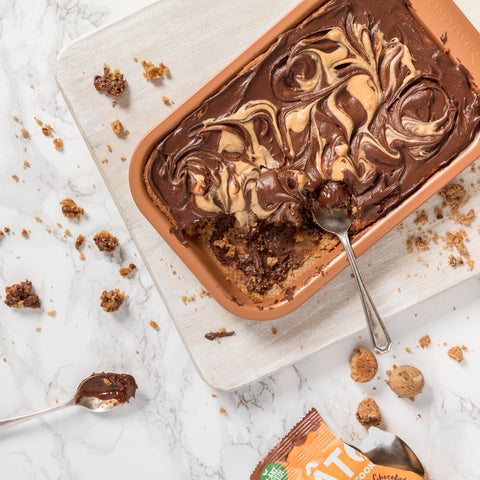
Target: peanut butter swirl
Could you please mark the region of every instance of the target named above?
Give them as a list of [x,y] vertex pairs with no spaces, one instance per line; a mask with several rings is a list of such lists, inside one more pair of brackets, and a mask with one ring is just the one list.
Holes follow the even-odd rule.
[[347,194],[355,231],[379,218],[417,188],[434,172],[446,164],[473,140],[479,125],[479,98],[471,88],[468,75],[462,65],[453,63],[414,19],[405,0],[332,0],[296,28],[281,35],[268,52],[203,104],[160,143],[151,155],[145,171],[145,180],[151,197],[169,211],[179,232],[199,219],[234,215],[238,226],[248,226],[261,220],[272,223],[285,222],[300,225],[305,222],[306,209],[326,185],[337,182]]

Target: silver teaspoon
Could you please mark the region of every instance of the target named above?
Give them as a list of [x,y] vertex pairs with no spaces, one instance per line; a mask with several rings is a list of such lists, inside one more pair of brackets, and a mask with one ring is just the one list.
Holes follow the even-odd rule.
[[135,396],[135,392],[137,388],[136,383],[132,375],[111,373],[95,373],[81,382],[75,394],[70,400],[65,403],[58,405],[36,412],[0,421],[0,430],[3,430],[14,424],[21,423],[30,419],[54,412],[68,407],[78,405],[95,412],[104,412],[110,410],[126,403],[130,398]]
[[381,353],[388,352],[392,344],[391,339],[379,314],[366,288],[357,265],[356,258],[350,243],[348,234],[348,230],[351,225],[347,208],[330,209],[324,208],[318,208],[313,211],[313,217],[315,221],[320,227],[329,232],[337,235],[343,246],[347,255],[360,295],[364,312],[366,318],[369,331],[375,350]]

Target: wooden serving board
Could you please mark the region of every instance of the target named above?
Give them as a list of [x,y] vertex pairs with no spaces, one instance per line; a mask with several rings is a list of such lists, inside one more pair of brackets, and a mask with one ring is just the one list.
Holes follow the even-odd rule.
[[[164,105],[162,95],[180,104],[294,6],[297,0],[266,0],[259,3],[255,0],[162,0],[122,20],[79,39],[62,49],[57,58],[57,81],[77,124],[184,343],[199,373],[208,384],[219,390],[235,390],[361,330],[365,325],[360,302],[349,272],[345,271],[294,312],[283,318],[266,322],[254,322],[237,317],[224,310],[211,298],[202,294],[202,286],[137,209],[130,194],[128,182],[128,160],[137,142],[147,131],[171,112],[175,105]],[[372,296],[380,312],[385,318],[475,275],[480,265],[469,271],[465,264],[454,269],[448,265],[449,250],[445,250],[441,238],[448,231],[455,232],[462,228],[452,218],[434,219],[433,210],[443,202],[440,196],[436,195],[423,206],[428,215],[428,224],[414,224],[414,214],[360,257],[360,265]],[[128,89],[113,108],[111,100],[93,88],[93,76],[102,72],[104,63],[120,70],[128,80]],[[164,62],[172,73],[161,81],[147,82],[143,77],[141,64],[134,61],[134,57],[157,63]],[[480,174],[469,169],[462,175],[471,196],[462,213],[480,204],[480,194],[475,190],[480,181]],[[436,232],[439,244],[431,242],[429,250],[407,254],[407,240],[411,235],[432,237]],[[475,220],[467,230],[470,241],[466,243],[471,259],[479,258],[480,248],[479,222]],[[236,331],[235,335],[216,342],[207,341],[203,334],[223,328]],[[480,9],[473,1],[465,0],[458,3],[473,21],[480,20]],[[111,130],[110,123],[118,118],[131,134],[118,137]],[[106,144],[112,145],[112,153],[107,151]]]

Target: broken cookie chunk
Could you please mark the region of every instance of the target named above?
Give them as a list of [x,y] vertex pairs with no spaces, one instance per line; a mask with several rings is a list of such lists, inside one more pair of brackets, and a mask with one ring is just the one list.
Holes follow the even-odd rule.
[[84,241],[84,236],[81,234],[79,234],[75,242],[75,248],[78,250],[80,250],[80,247],[83,245]]
[[81,215],[84,215],[84,209],[80,207],[70,198],[66,198],[59,203],[62,205],[62,212],[64,216],[70,219],[79,219]]
[[442,207],[449,206],[452,210],[452,212],[456,212],[467,200],[467,193],[465,189],[462,185],[458,184],[449,184],[442,189],[439,193],[442,197],[444,201]]
[[107,231],[102,231],[94,235],[94,241],[100,251],[111,252],[117,248],[118,244],[118,239]]
[[106,93],[108,95],[114,97],[120,97],[123,93],[125,89],[126,85],[126,81],[123,76],[117,68],[112,72],[107,64],[104,64],[104,72],[103,76],[99,75],[94,77],[94,85],[97,91]]
[[14,285],[5,287],[6,294],[6,298],[4,302],[7,306],[14,308],[29,308],[36,309],[40,308],[41,304],[39,297],[36,294],[32,293],[32,288],[33,289],[31,281],[27,280]]
[[119,136],[122,132],[123,128],[121,121],[120,123],[120,120],[116,119],[115,121],[110,124],[113,132],[114,133]]
[[460,363],[464,360],[464,356],[461,347],[457,346],[453,347],[448,350],[448,356],[453,359],[459,363]]
[[127,267],[124,267],[120,268],[119,272],[121,276],[127,276],[131,274],[136,269],[136,265],[132,263]]
[[125,293],[120,291],[119,289],[115,289],[108,291],[103,291],[103,292],[100,298],[101,302],[101,306],[105,312],[113,312],[118,310],[122,304],[125,298]]
[[355,348],[352,356],[349,361],[349,363],[351,370],[351,377],[355,382],[364,383],[373,379],[377,372],[378,366],[377,361],[374,354],[365,348]]
[[169,73],[169,68],[162,63],[156,66],[150,62],[142,61],[141,64],[143,66],[144,70],[143,76],[149,81],[156,80]]
[[376,426],[380,425],[382,420],[380,411],[378,406],[374,399],[370,398],[366,398],[361,401],[357,408],[356,417],[361,425],[367,427]]

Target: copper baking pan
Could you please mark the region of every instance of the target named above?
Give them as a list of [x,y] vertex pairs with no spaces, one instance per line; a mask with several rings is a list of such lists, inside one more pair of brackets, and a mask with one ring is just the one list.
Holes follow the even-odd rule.
[[[346,255],[340,247],[321,259],[321,263],[307,270],[294,281],[294,295],[276,299],[276,303],[258,304],[243,295],[226,279],[213,255],[197,243],[185,247],[170,231],[171,224],[148,196],[143,180],[144,166],[156,144],[204,101],[230,80],[251,61],[267,49],[280,33],[298,24],[328,0],[303,0],[302,2],[173,112],[149,131],[139,142],[133,154],[130,165],[129,180],[133,199],[142,213],[218,302],[230,312],[241,317],[254,320],[267,320],[277,318],[292,312],[340,272],[348,265]],[[441,48],[440,35],[447,31],[447,42],[444,48],[448,48],[453,59],[459,59],[470,72],[474,83],[480,86],[480,35],[452,0],[411,0],[414,16]],[[480,155],[480,145],[478,134],[474,142],[445,167],[434,174],[414,193],[384,217],[363,231],[353,239],[353,248],[358,257],[470,164]]]

